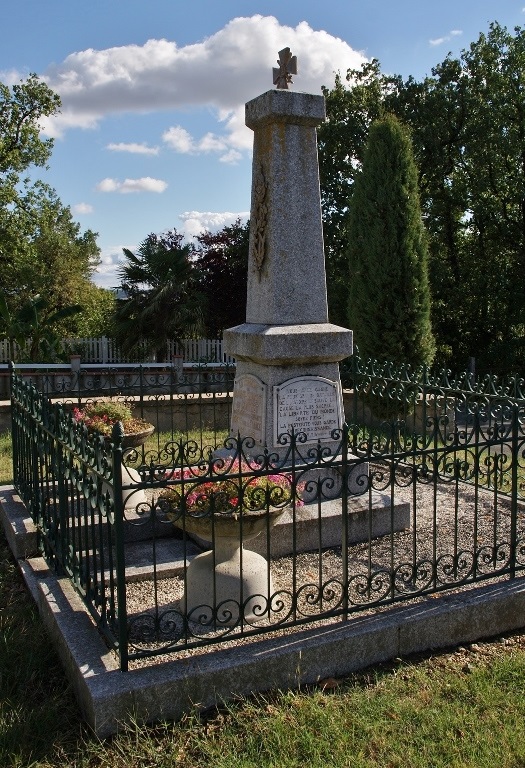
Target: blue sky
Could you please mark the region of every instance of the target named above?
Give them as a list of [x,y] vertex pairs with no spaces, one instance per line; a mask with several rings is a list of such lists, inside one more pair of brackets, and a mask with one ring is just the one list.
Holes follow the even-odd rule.
[[49,171],[39,170],[38,176],[55,188],[82,228],[96,231],[103,261],[93,280],[106,288],[118,285],[115,270],[124,246],[133,249],[150,233],[175,227],[189,238],[205,228],[213,231],[249,211],[252,133],[244,125],[244,103],[272,87],[271,71],[279,49],[288,45],[298,57],[298,71],[293,88],[320,94],[322,85],[332,85],[334,70],[343,72],[369,58],[379,58],[384,71],[421,78],[450,51],[456,56],[495,20],[510,29],[525,25],[525,0],[341,0],[266,0],[184,0],[20,0],[3,6],[0,54],[0,81],[11,85],[34,71],[62,96],[62,115],[44,124],[44,134],[56,138]]

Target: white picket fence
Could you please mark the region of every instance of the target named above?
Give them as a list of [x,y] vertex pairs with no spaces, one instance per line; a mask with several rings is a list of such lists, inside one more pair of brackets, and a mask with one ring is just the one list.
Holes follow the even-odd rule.
[[[106,337],[88,338],[64,339],[64,346],[69,353],[80,355],[81,361],[86,363],[113,364],[132,362],[137,362],[137,359],[132,359],[122,354],[114,340]],[[173,341],[168,341],[167,360],[171,360],[176,356],[182,355],[183,362],[198,362],[231,363],[235,360],[224,353],[222,339],[187,339],[178,344]],[[5,363],[11,361],[20,362],[20,352],[18,345],[14,344],[12,349],[7,339],[1,339],[0,344],[0,362]],[[155,362],[149,354],[145,346],[140,356],[144,361]]]

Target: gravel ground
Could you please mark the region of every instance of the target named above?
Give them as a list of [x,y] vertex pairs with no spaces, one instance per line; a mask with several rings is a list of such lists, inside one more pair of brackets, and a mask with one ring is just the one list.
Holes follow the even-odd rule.
[[[510,504],[508,499],[488,491],[476,491],[472,486],[441,483],[437,485],[418,483],[414,489],[412,485],[395,489],[395,501],[408,501],[411,505],[412,520],[411,529],[375,539],[369,543],[352,545],[348,547],[349,593],[351,602],[361,614],[388,610],[389,604],[370,606],[370,602],[388,599],[393,571],[396,593],[417,600],[430,599],[417,594],[437,581],[437,587],[449,584],[451,592],[472,588],[472,584],[457,584],[472,571],[474,549],[483,550],[477,560],[477,571],[490,575],[495,570],[494,555],[496,551],[500,568],[509,554]],[[272,616],[249,622],[257,627],[276,626],[292,609],[292,593],[296,594],[296,616],[300,619],[312,618],[316,622],[273,630],[272,637],[336,621],[332,618],[315,618],[341,604],[343,565],[341,549],[330,549],[320,553],[298,554],[295,559],[288,557],[272,560],[271,565],[274,592],[278,593],[272,603]],[[184,593],[182,576],[168,579],[129,583],[127,589],[128,611],[131,622],[131,637],[141,649],[159,649],[178,644],[182,626],[179,605]],[[215,630],[190,621],[189,630],[192,637],[225,638],[220,644],[203,648],[179,648],[176,658],[260,640],[260,635],[245,637],[237,627],[223,626]],[[151,628],[156,612],[161,615],[162,642],[150,641],[144,629]],[[142,666],[175,657],[172,653],[131,662],[133,666]],[[518,514],[518,538],[524,539],[525,515],[522,507]],[[494,576],[490,580],[507,579],[508,576]]]

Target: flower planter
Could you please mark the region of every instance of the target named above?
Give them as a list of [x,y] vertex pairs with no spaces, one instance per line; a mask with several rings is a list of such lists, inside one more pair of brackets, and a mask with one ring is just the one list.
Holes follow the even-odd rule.
[[[148,427],[139,432],[125,434],[122,441],[123,457],[123,462],[121,468],[122,485],[138,484],[142,481],[140,475],[136,469],[125,465],[124,461],[125,453],[141,446],[154,431],[155,427],[151,423]],[[132,489],[123,490],[124,513],[135,512],[139,506],[149,504],[143,488],[136,490]],[[112,487],[104,483],[104,490],[109,490],[113,492]],[[111,437],[106,437],[107,443],[111,442]]]
[[[206,626],[229,625],[260,620],[270,615],[270,602],[274,591],[269,565],[264,557],[246,548],[244,544],[266,530],[270,529],[290,506],[294,493],[291,476],[283,472],[263,473],[253,472],[249,465],[238,460],[228,473],[221,474],[190,468],[176,470],[172,478],[175,482],[162,491],[159,498],[159,505],[176,527],[184,531],[201,545],[211,550],[192,558],[186,569],[185,596],[182,607],[189,619]],[[303,489],[297,488],[295,494]]]
[[[125,430],[121,445],[124,452],[130,451],[141,446],[154,431],[156,427],[142,419],[133,417],[132,407],[124,402],[104,399],[91,401],[81,408],[73,408],[73,414],[76,421],[85,425],[91,434],[101,434],[107,444],[111,443],[113,429],[116,423],[120,422]],[[136,511],[140,505],[147,505],[147,500],[143,489],[135,490],[131,488],[123,491],[124,512]],[[126,466],[123,462],[122,467],[122,486],[138,485],[142,479],[136,469]],[[103,483],[103,491],[113,493],[113,488],[107,483]]]
[[145,443],[147,439],[155,430],[155,426],[151,424],[146,428],[139,432],[124,434],[122,445],[123,450],[140,447]]

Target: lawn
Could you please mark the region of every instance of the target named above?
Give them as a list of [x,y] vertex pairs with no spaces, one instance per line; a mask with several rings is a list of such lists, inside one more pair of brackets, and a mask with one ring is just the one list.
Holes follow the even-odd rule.
[[[177,455],[179,441],[184,443],[194,441],[199,445],[212,447],[216,445],[222,445],[228,434],[227,430],[215,432],[210,429],[190,432],[187,437],[179,433],[173,435],[167,432],[156,433],[149,438],[144,447],[148,455],[156,457],[160,450],[161,461],[169,458],[163,454],[163,449],[167,444],[174,443],[173,452]],[[13,483],[12,450],[11,433],[7,431],[0,434],[0,485]]]
[[0,484],[12,483],[13,479],[12,456],[12,450],[11,435],[9,431],[0,433]]

